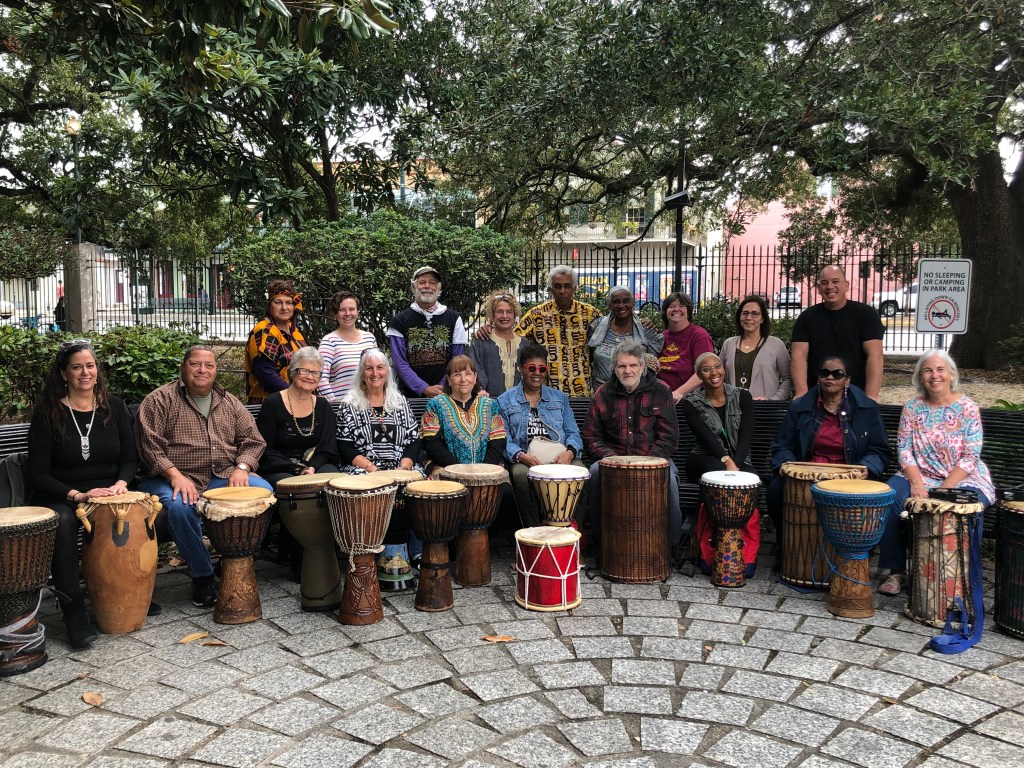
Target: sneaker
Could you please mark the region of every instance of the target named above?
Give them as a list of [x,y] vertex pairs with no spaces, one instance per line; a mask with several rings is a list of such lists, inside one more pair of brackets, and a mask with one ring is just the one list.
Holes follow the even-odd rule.
[[378,569],[387,574],[396,575],[402,575],[410,573],[411,569],[410,564],[400,555],[396,554],[386,558],[382,558],[378,563]]
[[194,606],[207,608],[215,606],[217,596],[217,590],[213,575],[205,577],[193,578],[192,585],[192,602]]

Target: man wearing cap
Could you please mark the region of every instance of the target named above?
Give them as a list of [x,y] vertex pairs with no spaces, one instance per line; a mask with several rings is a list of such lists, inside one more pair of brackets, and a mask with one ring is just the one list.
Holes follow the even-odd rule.
[[438,302],[442,286],[439,273],[433,267],[425,266],[414,271],[411,282],[414,300],[410,307],[395,316],[387,331],[392,359],[403,393],[407,396],[433,397],[442,393],[441,387],[448,362],[455,356],[462,354],[468,343],[467,331],[459,313]]

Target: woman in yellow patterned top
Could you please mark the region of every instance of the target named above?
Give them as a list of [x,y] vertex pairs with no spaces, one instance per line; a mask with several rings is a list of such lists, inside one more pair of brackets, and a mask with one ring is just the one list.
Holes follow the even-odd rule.
[[302,311],[301,297],[290,282],[282,279],[274,279],[268,285],[268,300],[265,319],[258,321],[250,333],[245,351],[246,392],[249,404],[261,403],[270,393],[287,389],[289,385],[288,369],[293,353],[307,345],[295,322],[295,314]]

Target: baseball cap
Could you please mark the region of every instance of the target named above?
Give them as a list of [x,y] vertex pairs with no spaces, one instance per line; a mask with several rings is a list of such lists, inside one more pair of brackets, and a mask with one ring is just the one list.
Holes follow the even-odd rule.
[[424,274],[432,273],[440,282],[441,278],[440,273],[434,268],[430,266],[424,266],[417,269],[412,276],[412,280],[414,281]]

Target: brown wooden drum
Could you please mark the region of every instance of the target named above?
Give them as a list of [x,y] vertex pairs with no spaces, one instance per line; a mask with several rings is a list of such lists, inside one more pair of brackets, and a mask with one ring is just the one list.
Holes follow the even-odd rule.
[[143,627],[152,598],[156,575],[158,550],[155,527],[156,517],[162,506],[157,497],[138,492],[127,492],[119,495],[91,498],[77,507],[76,515],[83,525],[82,569],[95,614],[96,624],[103,633],[116,634],[132,632]]
[[223,487],[204,491],[195,508],[206,518],[208,536],[221,557],[222,577],[213,616],[215,622],[227,624],[237,624],[255,621],[263,617],[252,558],[259,550],[270,522],[270,508],[276,500],[272,493],[265,488],[247,486],[243,487]]
[[405,486],[406,500],[412,511],[414,530],[424,543],[415,607],[423,611],[441,611],[450,609],[454,604],[451,582],[449,544],[457,534],[463,507],[469,491],[461,483],[440,480],[415,482]]
[[363,475],[344,475],[331,480],[325,489],[334,536],[340,548],[349,555],[349,569],[346,574],[341,606],[337,617],[339,622],[350,625],[367,625],[383,620],[381,594],[376,572],[376,555],[383,550],[382,544],[388,527],[398,486],[388,478],[378,477],[374,473]]
[[668,530],[667,496],[669,481],[669,461],[663,458],[638,456],[613,456],[600,460],[601,506],[601,568],[606,577],[614,581],[637,583],[665,581],[670,574],[670,548]]
[[440,478],[464,484],[468,492],[458,535],[457,558],[455,573],[455,582],[463,586],[479,586],[489,584],[491,575],[488,528],[497,519],[504,486],[509,480],[508,473],[502,466],[482,464],[458,464],[450,465],[441,470]]
[[342,597],[341,578],[324,488],[330,480],[339,477],[342,473],[323,473],[288,477],[279,480],[275,489],[280,517],[287,529],[303,548],[303,554],[300,584],[300,597],[302,610],[314,612],[335,610],[340,606]]
[[43,665],[47,659],[45,647],[45,626],[36,620],[42,597],[41,590],[49,576],[58,520],[57,514],[48,508],[21,506],[0,509],[0,678],[28,672]]
[[385,568],[380,560],[388,558],[388,545],[398,545],[403,557],[408,561],[409,557],[407,545],[409,532],[412,527],[411,516],[405,504],[404,488],[411,482],[421,481],[426,478],[420,470],[393,469],[374,472],[375,476],[388,478],[395,482],[398,486],[389,527],[384,540],[385,548],[384,553],[378,559],[377,577],[382,591],[403,591],[415,587],[415,571],[411,566],[406,570],[396,571]]
[[830,585],[831,571],[828,562],[836,558],[830,543],[824,537],[819,526],[817,513],[811,493],[811,488],[815,482],[831,479],[854,479],[862,477],[865,467],[860,465],[828,464],[809,462],[786,462],[779,468],[784,480],[783,530],[775,532],[782,548],[779,578],[782,582],[802,588],[826,589]]

